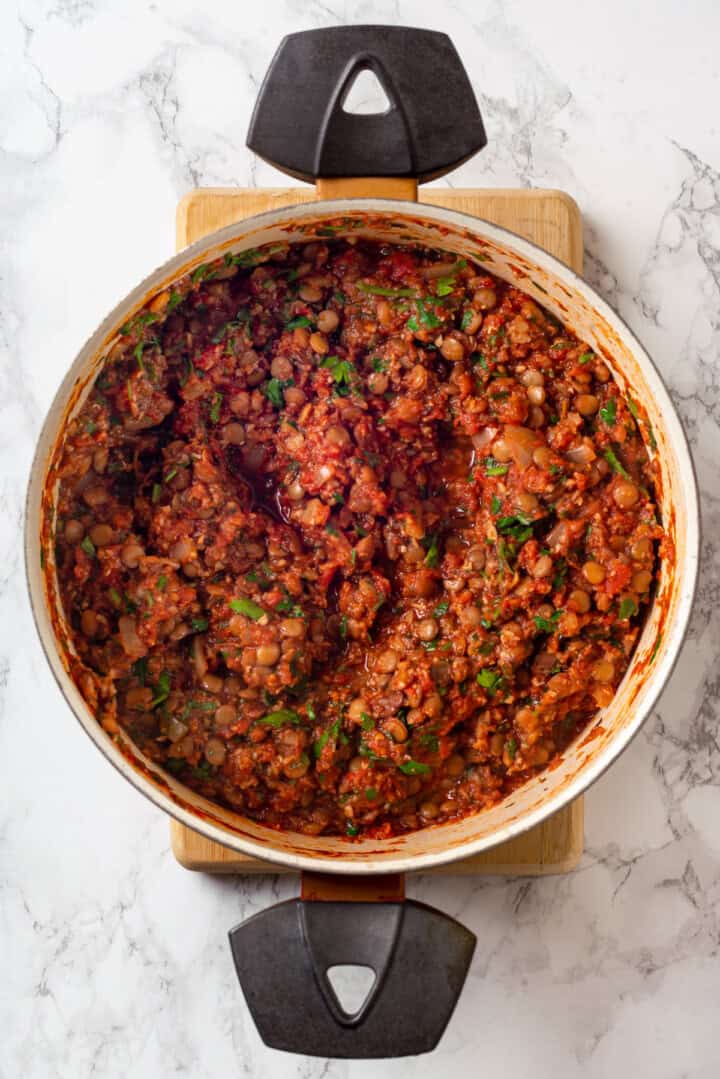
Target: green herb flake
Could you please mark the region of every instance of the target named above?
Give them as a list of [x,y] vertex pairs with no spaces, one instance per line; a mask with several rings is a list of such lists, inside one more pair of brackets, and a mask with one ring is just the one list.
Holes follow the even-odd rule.
[[399,764],[398,767],[401,772],[406,775],[428,775],[431,771],[431,767],[424,763],[410,759]]
[[285,329],[288,331],[303,327],[310,327],[314,326],[313,320],[312,320],[307,316],[303,315],[292,319],[286,324]]
[[378,798],[379,792],[377,788],[371,787],[367,787],[364,792],[364,797],[368,800],[374,800]]
[[202,632],[208,629],[209,624],[207,618],[200,617],[198,618],[193,618],[191,621],[191,629],[195,632]]
[[502,507],[502,501],[497,495],[493,495],[491,501],[491,511],[493,515],[497,515],[500,511]]
[[568,570],[567,564],[564,559],[560,558],[556,564],[556,573],[553,579],[552,586],[554,591],[559,591],[564,585]]
[[436,606],[433,612],[434,617],[438,618],[446,614],[449,609],[449,601],[443,601]]
[[650,421],[646,421],[646,428],[647,432],[648,440],[652,449],[655,450],[657,449],[657,442],[655,437],[653,428]]
[[351,822],[346,822],[346,834],[351,837],[356,837],[359,833],[359,827]]
[[659,634],[657,638],[651,654],[649,658],[649,662],[652,663],[655,659],[661,646],[663,635]]
[[361,723],[363,730],[368,731],[374,729],[375,725],[373,718],[369,714],[365,712],[360,712]]
[[209,279],[214,276],[217,271],[213,269],[212,264],[200,264],[193,272],[191,276],[191,280],[193,284],[198,284],[205,280]]
[[313,745],[313,752],[315,757],[318,758],[321,756],[323,750],[331,737],[336,740],[340,730],[341,719],[339,716],[328,729],[324,730],[319,739]]
[[163,574],[158,579],[157,584],[157,588],[159,591],[163,591],[166,589],[168,582],[167,576]]
[[253,601],[245,597],[235,598],[230,600],[229,605],[234,612],[242,614],[256,622],[266,614],[265,610]]
[[615,472],[627,479],[631,479],[629,474],[620,461],[612,448],[607,448],[604,452],[604,456],[607,461]]
[[181,294],[175,290],[172,290],[170,296],[166,309],[166,314],[169,314],[182,302],[183,298]]
[[417,317],[413,316],[406,322],[407,328],[415,332],[419,332],[421,328],[432,329],[438,328],[441,324],[441,320],[428,306],[429,300],[418,299],[415,301],[417,310]]
[[301,718],[295,711],[284,708],[280,708],[263,716],[256,721],[257,724],[274,728],[278,728],[287,724],[300,724]]
[[96,554],[96,548],[89,536],[85,536],[80,545],[81,548],[89,558],[94,558]]
[[617,403],[615,398],[610,398],[604,406],[599,411],[600,417],[605,424],[610,427],[615,424]]
[[482,668],[476,676],[477,683],[483,688],[487,690],[490,696],[494,696],[500,687],[503,677],[500,673],[488,668]]
[[357,384],[356,377],[357,373],[353,363],[348,360],[341,360],[337,355],[331,355],[324,358],[319,367],[330,370],[335,386],[335,393],[339,396],[348,396],[351,391]]
[[505,752],[511,761],[515,758],[517,751],[518,747],[516,739],[512,737],[506,741],[505,746]]
[[278,410],[284,406],[284,400],[283,391],[294,383],[292,379],[283,380],[273,377],[267,382],[263,388],[263,392],[268,399]]
[[619,616],[620,620],[626,620],[636,614],[638,609],[637,604],[633,598],[629,597],[626,597],[621,600],[619,607]]
[[556,610],[549,620],[538,615],[534,615],[534,621],[537,628],[542,632],[551,633],[556,629],[556,624],[564,612],[561,610]]
[[595,358],[594,353],[590,351],[587,351],[580,355],[578,359],[578,364],[585,365],[591,361]]
[[346,639],[348,631],[348,620],[346,615],[343,615],[340,620],[339,629],[340,635],[342,639]]
[[169,698],[171,686],[171,677],[168,671],[163,671],[160,675],[154,691],[154,697],[150,705],[151,710]]
[[223,398],[223,394],[220,392],[216,392],[213,397],[209,415],[213,424],[219,423],[221,409]]
[[109,593],[108,594],[111,602],[116,609],[122,609],[122,598],[120,594],[117,589],[113,587],[109,589]]
[[533,524],[532,520],[521,514],[517,514],[510,516],[504,516],[498,519],[496,526],[499,533],[503,535],[509,536],[519,543],[524,543],[533,536]]
[[485,459],[484,466],[485,474],[490,477],[501,476],[506,474],[509,470],[509,464],[501,463],[497,462],[493,457],[488,457]]
[[137,678],[141,685],[145,685],[148,671],[148,664],[147,657],[142,657],[134,662],[131,667],[132,675]]

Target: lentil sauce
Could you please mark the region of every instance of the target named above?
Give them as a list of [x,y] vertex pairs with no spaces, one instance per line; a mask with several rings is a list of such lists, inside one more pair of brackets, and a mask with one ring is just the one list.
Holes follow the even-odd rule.
[[636,644],[660,557],[669,552],[653,493],[655,467],[646,451],[637,405],[622,394],[603,361],[530,298],[470,262],[416,247],[333,240],[260,248],[201,266],[154,299],[122,329],[82,409],[65,431],[56,526],[56,563],[61,593],[79,662],[75,675],[79,688],[109,734],[123,728],[146,754],[205,796],[277,829],[381,838],[467,815],[494,804],[552,762],[613,696]]

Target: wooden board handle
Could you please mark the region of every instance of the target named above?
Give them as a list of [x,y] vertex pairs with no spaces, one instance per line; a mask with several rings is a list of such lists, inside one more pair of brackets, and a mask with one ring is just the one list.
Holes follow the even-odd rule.
[[322,199],[363,198],[388,198],[418,202],[418,184],[416,178],[392,177],[341,177],[339,178],[318,178],[316,182],[317,198]]

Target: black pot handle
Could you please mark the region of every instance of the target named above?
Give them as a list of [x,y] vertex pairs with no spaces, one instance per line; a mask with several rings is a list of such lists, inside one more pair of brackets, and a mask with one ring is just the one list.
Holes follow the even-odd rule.
[[[447,173],[487,145],[484,126],[468,76],[450,38],[441,32],[405,27],[368,25],[325,28],[290,34],[283,39],[265,76],[250,124],[246,145],[258,155],[289,175],[312,183],[317,177],[416,177],[420,183]],[[373,115],[349,114],[342,106],[358,71],[372,69],[391,103],[387,112]]]
[[[314,902],[298,898],[275,905],[240,924],[229,935],[235,967],[249,1009],[264,1043],[272,1048],[313,1056],[357,1059],[388,1058],[425,1053],[435,1048],[450,1018],[462,988],[475,947],[475,935],[443,913],[413,901],[385,902]],[[342,1009],[326,973],[330,967],[349,964],[371,967],[375,974],[374,984],[360,1010],[351,1016]]]

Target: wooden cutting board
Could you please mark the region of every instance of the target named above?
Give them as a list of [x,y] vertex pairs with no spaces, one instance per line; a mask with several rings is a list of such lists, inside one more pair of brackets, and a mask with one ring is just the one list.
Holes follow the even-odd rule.
[[[543,247],[579,272],[583,264],[582,222],[579,209],[571,198],[560,191],[420,188],[420,201],[461,211],[501,225]],[[545,875],[569,872],[578,864],[584,846],[584,805],[582,797],[540,825],[521,836],[479,855],[431,871],[435,873],[459,874]],[[184,197],[177,207],[176,236],[178,249],[234,221],[286,205],[312,202],[318,197],[311,187],[266,189],[196,189]],[[178,822],[171,821],[171,847],[178,862],[187,869],[207,872],[248,874],[292,872],[237,853],[194,832]]]

